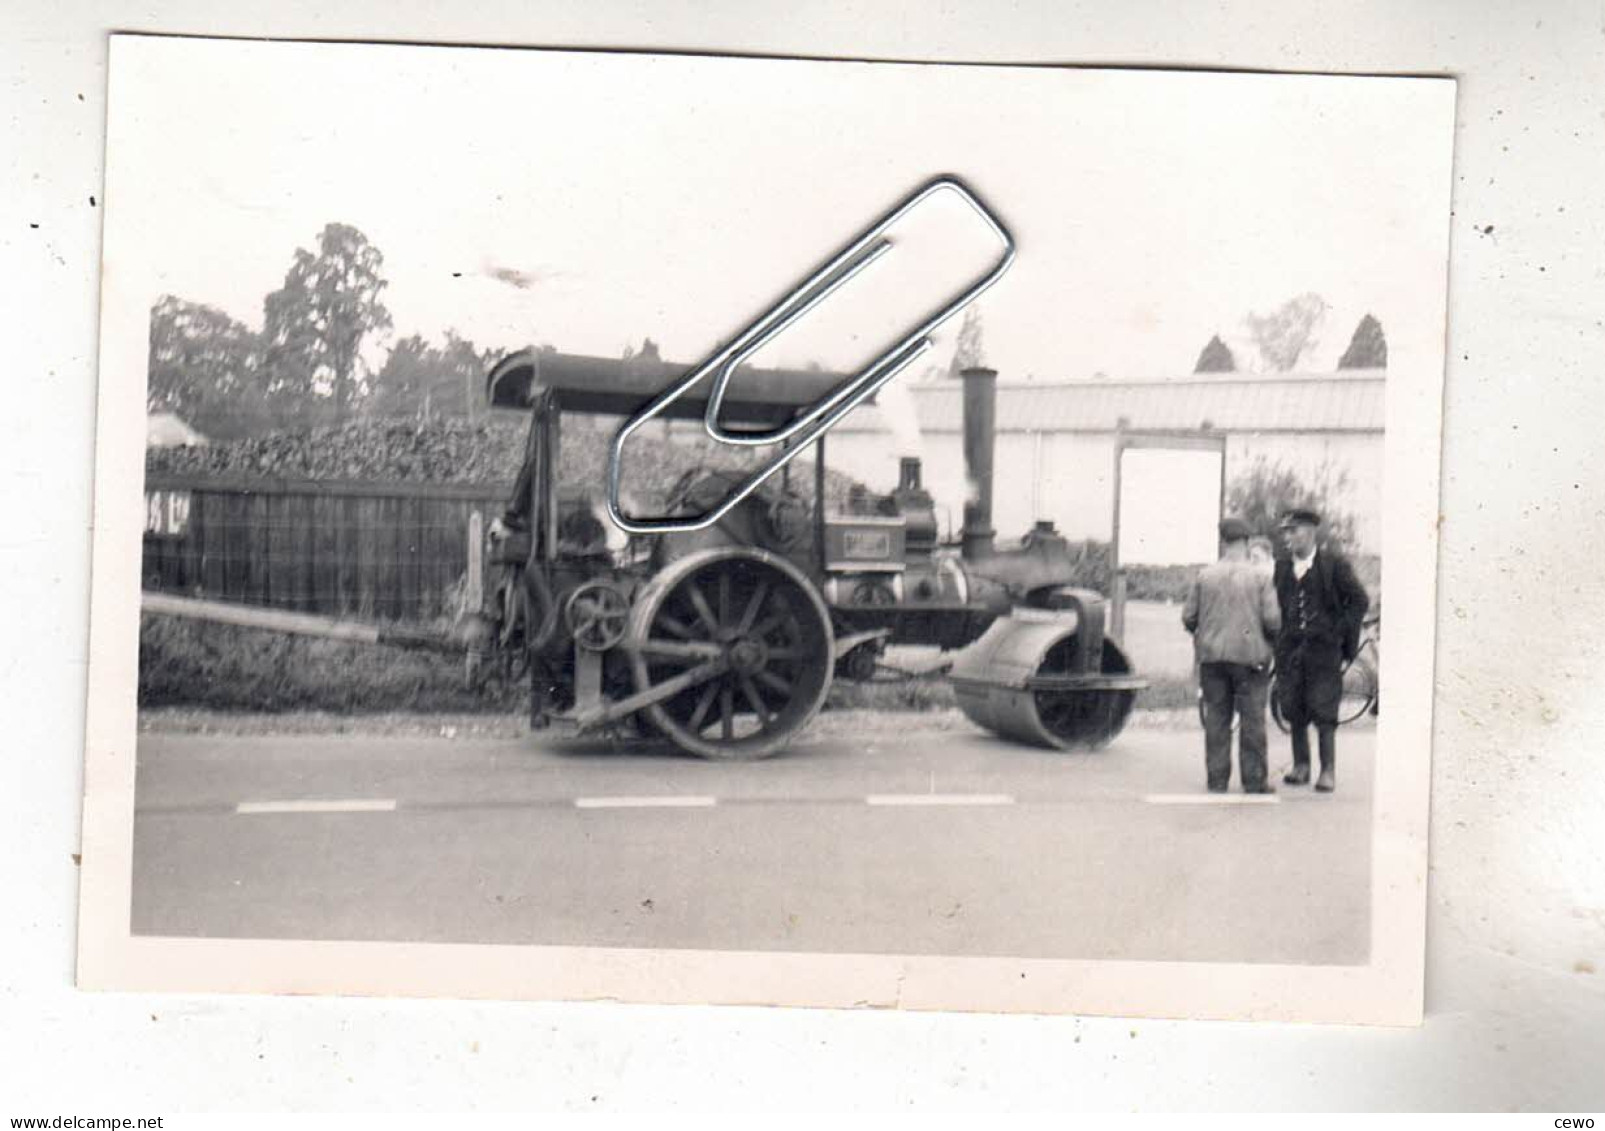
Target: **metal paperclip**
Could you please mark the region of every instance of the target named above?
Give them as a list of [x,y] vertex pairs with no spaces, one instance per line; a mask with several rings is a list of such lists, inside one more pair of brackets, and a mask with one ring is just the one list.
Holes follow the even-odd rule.
[[[751,493],[932,346],[929,334],[980,296],[1007,271],[1017,252],[1012,236],[971,190],[952,176],[942,176],[926,184],[889,211],[712,356],[680,378],[632,416],[617,432],[609,448],[607,506],[611,520],[626,533],[647,534],[693,531],[712,526]],[[980,216],[1003,245],[1003,253],[993,267],[830,394],[784,426],[766,431],[729,431],[718,420],[731,379],[742,363],[889,250],[892,242],[882,233],[926,199],[944,190],[954,192]],[[739,447],[789,443],[782,452],[748,476],[720,505],[700,516],[631,517],[623,513],[620,497],[623,448],[631,435],[716,370],[714,385],[705,411],[705,430],[716,442]]]

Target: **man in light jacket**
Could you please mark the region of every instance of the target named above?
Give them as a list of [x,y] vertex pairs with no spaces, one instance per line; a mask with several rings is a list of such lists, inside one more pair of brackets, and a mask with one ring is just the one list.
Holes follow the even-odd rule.
[[1234,712],[1240,721],[1239,772],[1244,792],[1254,794],[1275,792],[1267,777],[1266,707],[1273,640],[1282,627],[1281,609],[1271,577],[1251,561],[1248,550],[1251,527],[1242,519],[1227,516],[1218,526],[1222,549],[1220,560],[1202,569],[1192,586],[1183,609],[1183,625],[1193,636],[1205,713],[1206,780],[1210,792],[1225,792],[1231,776],[1231,729]]

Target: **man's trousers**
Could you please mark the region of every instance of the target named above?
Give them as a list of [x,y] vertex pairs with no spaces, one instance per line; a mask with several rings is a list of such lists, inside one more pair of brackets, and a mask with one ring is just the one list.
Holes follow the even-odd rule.
[[1334,649],[1300,645],[1286,651],[1278,657],[1277,684],[1279,707],[1291,734],[1295,770],[1307,770],[1310,763],[1308,725],[1315,723],[1322,769],[1333,769],[1335,761],[1335,733],[1343,686],[1341,655]]
[[1217,790],[1225,789],[1231,777],[1231,727],[1234,713],[1239,720],[1239,763],[1241,782],[1244,789],[1255,790],[1265,785],[1267,773],[1266,710],[1269,675],[1267,667],[1222,662],[1200,664],[1200,682],[1205,708],[1206,769],[1208,787]]

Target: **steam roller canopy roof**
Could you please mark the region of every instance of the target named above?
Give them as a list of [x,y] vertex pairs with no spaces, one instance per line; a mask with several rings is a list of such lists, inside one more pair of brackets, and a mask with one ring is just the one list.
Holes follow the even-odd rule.
[[[526,350],[507,355],[492,368],[487,378],[487,400],[493,408],[524,409],[542,388],[555,391],[564,412],[630,415],[694,367],[652,358],[617,359]],[[726,419],[770,427],[785,422],[800,409],[813,404],[850,379],[847,375],[811,370],[739,368],[725,400]],[[660,414],[667,417],[701,419],[714,376],[710,376]]]

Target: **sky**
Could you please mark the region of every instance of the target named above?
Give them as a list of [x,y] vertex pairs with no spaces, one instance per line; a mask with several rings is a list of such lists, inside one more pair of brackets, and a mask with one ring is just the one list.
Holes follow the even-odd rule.
[[[1430,255],[1448,221],[1446,194],[1433,176],[1450,141],[1453,86],[1432,80],[812,62],[444,48],[230,42],[121,37],[113,44],[106,211],[110,327],[132,336],[161,294],[217,306],[259,328],[262,300],[327,222],[353,223],[382,251],[394,332],[368,352],[415,332],[439,342],[449,327],[487,348],[549,343],[566,352],[616,355],[650,335],[670,360],[699,361],[899,199],[940,172],[958,175],[978,191],[1019,240],[1017,263],[981,301],[986,361],[1008,380],[1185,376],[1211,334],[1221,333],[1247,363],[1242,317],[1312,291],[1332,308],[1304,370],[1330,370],[1363,313],[1383,321],[1396,362],[1443,331],[1430,321],[1444,266]],[[938,199],[895,232],[892,252],[755,359],[759,364],[859,366],[988,265],[997,247],[972,214]],[[958,330],[957,318],[938,333],[931,360],[945,365]]]

